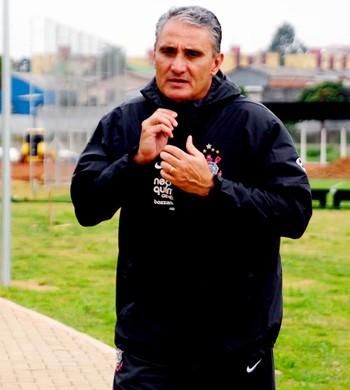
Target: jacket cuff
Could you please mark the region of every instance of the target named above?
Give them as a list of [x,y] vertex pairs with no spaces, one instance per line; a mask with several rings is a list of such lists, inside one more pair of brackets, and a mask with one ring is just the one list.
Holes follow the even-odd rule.
[[138,145],[128,150],[127,155],[128,153],[128,162],[129,166],[135,166],[137,165],[134,160],[134,157],[138,150],[139,145],[138,147]]

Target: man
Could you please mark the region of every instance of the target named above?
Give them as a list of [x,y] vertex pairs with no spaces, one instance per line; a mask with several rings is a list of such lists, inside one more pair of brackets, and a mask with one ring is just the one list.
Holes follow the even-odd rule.
[[118,107],[102,118],[81,156],[72,179],[71,194],[77,219],[85,227],[112,218],[120,208],[119,233],[119,251],[116,286],[117,321],[115,331],[115,341],[117,348],[117,365],[114,380],[114,389],[187,389],[242,390],[275,389],[273,350],[280,328],[282,316],[282,278],[280,252],[280,237],[300,238],[304,232],[312,215],[311,192],[307,176],[289,134],[279,119],[264,106],[241,95],[239,90],[220,70],[224,55],[220,52],[221,36],[220,23],[212,12],[201,7],[176,7],[163,14],[157,23],[154,51],[155,78],[141,91],[142,95]]

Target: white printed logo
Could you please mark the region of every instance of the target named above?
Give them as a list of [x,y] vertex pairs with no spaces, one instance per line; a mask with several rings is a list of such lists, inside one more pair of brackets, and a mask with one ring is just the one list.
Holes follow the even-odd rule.
[[296,161],[297,165],[303,169],[305,171],[306,171],[304,166],[303,163],[302,159],[299,157]]
[[248,365],[246,369],[247,373],[249,373],[253,372],[262,360],[262,358],[261,358],[251,367]]
[[155,168],[158,169],[162,169],[161,165],[160,164],[159,165],[157,161],[155,164]]

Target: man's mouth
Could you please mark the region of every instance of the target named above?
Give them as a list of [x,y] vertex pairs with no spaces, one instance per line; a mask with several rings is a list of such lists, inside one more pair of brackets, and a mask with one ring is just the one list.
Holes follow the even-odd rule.
[[173,78],[172,78],[168,80],[169,82],[179,84],[183,84],[187,83],[187,81],[183,79]]

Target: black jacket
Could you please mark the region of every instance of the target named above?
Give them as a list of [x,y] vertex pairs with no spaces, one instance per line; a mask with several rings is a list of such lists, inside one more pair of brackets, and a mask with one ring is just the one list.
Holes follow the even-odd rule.
[[[220,72],[215,78],[207,98],[196,102],[174,103],[160,95],[154,80],[141,91],[142,95],[118,107],[102,118],[81,156],[72,178],[71,195],[78,221],[86,227],[111,218],[120,208],[119,235],[119,251],[116,288],[117,311],[116,342],[120,348],[141,351],[145,354],[167,354],[183,348],[192,351],[202,351],[209,345],[219,351],[235,352],[273,345],[278,335],[282,318],[282,275],[280,255],[280,237],[300,238],[304,232],[312,215],[311,191],[307,176],[288,132],[278,118],[264,106],[241,95],[239,89]],[[159,107],[170,108],[178,112],[178,126],[174,131],[174,138],[170,141],[184,149],[187,136],[191,133],[195,147],[204,153],[215,177],[216,185],[207,198],[185,193],[161,178],[158,167],[159,159],[140,167],[133,162],[131,157],[138,145],[142,121],[150,116]]]

